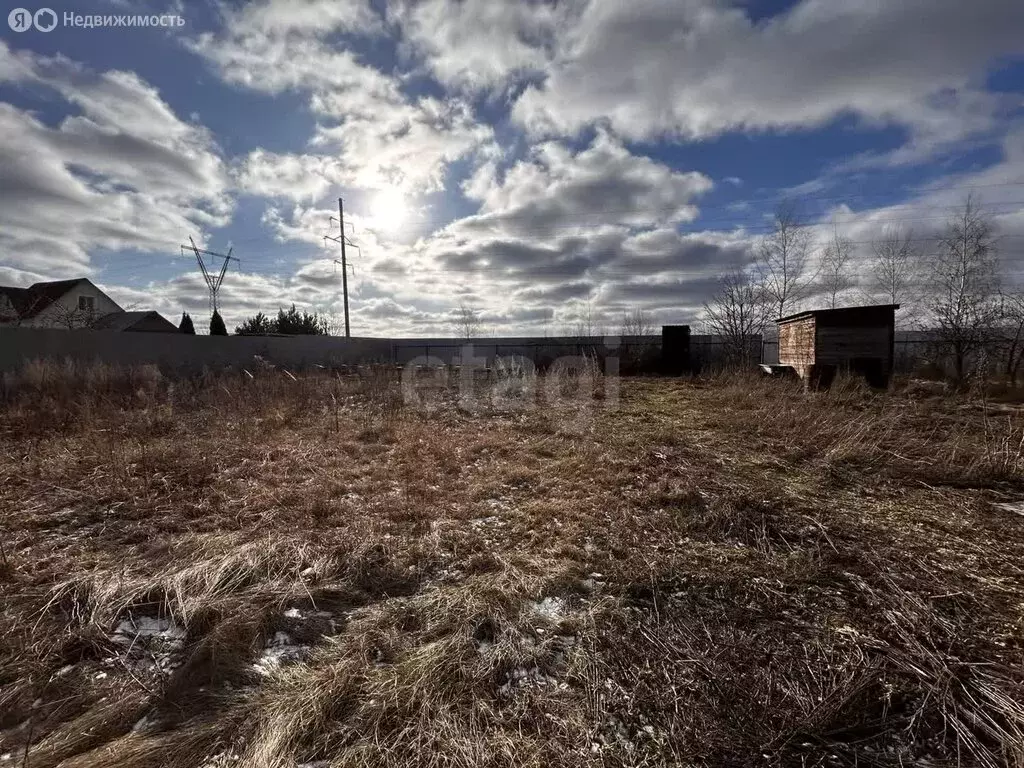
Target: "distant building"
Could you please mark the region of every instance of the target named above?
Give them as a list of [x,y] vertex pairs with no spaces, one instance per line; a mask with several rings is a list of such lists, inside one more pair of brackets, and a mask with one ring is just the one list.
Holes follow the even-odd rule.
[[107,315],[96,321],[92,328],[96,330],[109,330],[125,332],[146,332],[177,333],[179,329],[170,321],[155,311],[127,311]]
[[63,328],[70,329],[91,327],[99,319],[109,314],[123,312],[122,308],[89,280],[85,278],[68,280],[36,283],[27,288],[0,287],[0,324],[36,328]]
[[115,302],[87,278],[35,283],[27,288],[0,286],[0,327],[115,330],[120,331],[176,331],[177,327],[155,312],[126,312]]
[[779,329],[779,365],[792,367],[804,382],[813,385],[827,386],[839,370],[847,370],[863,375],[872,386],[886,387],[893,369],[895,314],[900,305],[889,304],[831,309],[810,310],[783,317],[777,321]]

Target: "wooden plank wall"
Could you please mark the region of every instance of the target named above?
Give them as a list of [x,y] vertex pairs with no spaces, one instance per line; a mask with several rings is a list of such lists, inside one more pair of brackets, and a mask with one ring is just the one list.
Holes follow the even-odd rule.
[[892,344],[891,329],[887,326],[863,327],[817,327],[815,363],[829,365],[843,365],[855,359],[871,358],[882,361],[886,370],[891,370]]
[[798,371],[815,363],[815,320],[813,316],[779,325],[779,347],[778,358],[780,364],[793,366]]

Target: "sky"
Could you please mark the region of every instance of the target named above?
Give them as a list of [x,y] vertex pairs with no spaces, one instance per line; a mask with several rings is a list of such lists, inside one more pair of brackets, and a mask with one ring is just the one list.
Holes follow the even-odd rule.
[[[48,0],[60,23],[52,30],[16,30],[0,19],[0,285],[87,276],[125,307],[157,310],[176,322],[188,310],[200,328],[209,326],[209,293],[189,244],[233,255],[218,299],[229,329],[255,313],[290,306],[322,313],[341,329],[342,282],[337,235],[338,197],[344,198],[352,336],[450,335],[459,306],[477,310],[488,332],[506,335],[560,334],[591,317],[604,332],[617,332],[622,315],[640,309],[655,323],[693,322],[723,273],[749,264],[779,205],[792,205],[822,240],[835,231],[853,240],[861,284],[849,290],[845,303],[870,303],[865,278],[871,243],[886,227],[903,226],[927,250],[944,221],[972,192],[998,227],[1000,256],[1011,272],[1024,264],[1024,4],[1018,0],[545,0],[256,0],[247,3],[212,0]],[[167,25],[71,24],[65,13],[104,20],[146,13],[172,20]]]

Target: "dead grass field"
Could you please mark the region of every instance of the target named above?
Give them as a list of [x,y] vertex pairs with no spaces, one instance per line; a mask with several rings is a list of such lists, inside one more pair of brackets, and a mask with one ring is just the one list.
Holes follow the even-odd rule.
[[845,382],[828,393],[805,395],[782,383],[740,379],[622,380],[619,397],[555,404],[527,411],[461,411],[444,397],[428,412],[402,407],[396,384],[382,371],[344,379],[268,372],[169,384],[151,372],[59,371],[39,367],[5,386],[0,421],[0,591],[0,765],[122,767],[327,766],[1024,765],[1024,517],[992,505],[1024,498],[1024,416],[1014,408],[906,390],[876,395]]

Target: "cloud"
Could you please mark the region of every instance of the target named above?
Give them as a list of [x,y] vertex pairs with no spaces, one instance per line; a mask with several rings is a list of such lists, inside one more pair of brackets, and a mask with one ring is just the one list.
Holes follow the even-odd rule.
[[321,126],[313,140],[314,146],[338,150],[347,182],[366,189],[400,188],[411,194],[443,190],[447,168],[453,162],[493,142],[493,129],[476,121],[469,106],[460,100],[421,97],[413,102],[380,101],[367,116],[358,115],[335,93],[316,98],[314,106],[317,111],[338,121],[332,126]]
[[112,250],[173,251],[183,234],[227,223],[233,209],[225,167],[212,136],[202,126],[180,120],[152,87],[133,73],[113,71],[98,74],[64,58],[14,52],[0,40],[0,77],[22,86],[50,90],[64,97],[79,113],[67,115],[53,128],[32,114],[7,103],[0,103],[0,132],[5,138],[0,150],[0,247],[8,264],[37,276],[66,277],[91,271],[89,251],[99,248]]
[[332,186],[340,183],[343,173],[336,158],[307,154],[281,154],[258,149],[251,152],[236,164],[233,173],[238,189],[249,194],[272,198],[284,198],[299,202],[307,200],[312,201],[322,198]]
[[[365,287],[408,308],[435,301],[447,311],[461,300],[471,300],[488,309],[495,331],[565,320],[582,300],[603,299],[612,285],[693,275],[708,279],[745,258],[750,243],[740,234],[681,235],[675,228],[696,216],[695,201],[714,186],[704,174],[678,171],[629,150],[616,138],[601,130],[589,145],[576,149],[560,142],[545,142],[508,168],[500,169],[497,162],[485,164],[464,183],[465,193],[481,207],[479,213],[458,220],[410,245],[364,241],[360,227]],[[281,239],[312,243],[319,240],[328,211],[298,205],[289,211],[275,209],[264,219]],[[651,306],[664,304],[664,289],[652,282]],[[691,294],[677,290],[680,302],[691,301]]]
[[[368,189],[399,187],[411,194],[442,190],[448,165],[494,142],[492,128],[477,121],[469,104],[460,98],[407,95],[397,77],[365,63],[352,47],[354,39],[378,33],[383,22],[366,4],[353,4],[359,9],[337,17],[328,13],[323,25],[304,22],[311,6],[334,5],[330,3],[304,3],[299,17],[279,27],[266,19],[291,18],[292,5],[281,0],[269,0],[226,14],[222,34],[203,33],[188,44],[194,52],[206,59],[225,82],[270,94],[291,90],[309,94],[309,109],[320,121],[310,144],[322,156],[330,156],[337,165],[330,168],[342,183]],[[299,169],[324,163],[324,157],[290,159]],[[265,187],[266,175],[255,168],[243,179]],[[266,154],[249,160],[249,167],[275,159]],[[347,37],[329,39],[334,33],[350,33]]]
[[501,88],[514,78],[541,75],[552,56],[559,32],[570,19],[573,2],[554,3],[525,0],[518,2],[466,2],[462,0],[403,0],[389,6],[389,18],[401,28],[403,49],[412,56],[422,59],[426,67],[438,81],[451,87],[473,91]]
[[480,214],[461,220],[458,231],[504,232],[543,236],[561,229],[610,225],[645,227],[693,220],[697,213],[693,200],[713,188],[712,180],[700,173],[676,171],[645,156],[633,154],[618,140],[604,131],[599,131],[590,146],[577,153],[561,142],[547,142],[534,147],[529,158],[516,162],[499,180],[495,165],[484,165],[462,186],[467,196],[481,203]]
[[[361,252],[349,252],[353,324],[358,333],[445,333],[461,300],[483,309],[491,331],[522,332],[570,322],[591,304],[608,318],[640,306],[667,322],[692,319],[724,270],[749,263],[755,239],[743,230],[689,232],[713,183],[710,177],[660,161],[648,141],[698,141],[730,132],[804,130],[851,115],[860,126],[905,125],[909,139],[895,151],[857,158],[841,170],[918,163],[944,148],[969,146],[964,137],[988,142],[1005,130],[1003,97],[983,91],[985,68],[999,56],[1020,51],[1024,9],[1010,1],[907,0],[900,3],[800,0],[772,18],[754,20],[745,3],[722,0],[571,0],[507,3],[464,0],[260,0],[220,5],[222,25],[187,42],[225,84],[266,94],[300,93],[317,125],[305,140],[223,161],[214,137],[195,120],[181,120],[153,87],[132,72],[94,72],[65,58],[15,52],[0,42],[0,83],[44,89],[64,100],[67,115],[58,121],[0,104],[0,243],[7,265],[0,278],[21,280],[87,273],[96,249],[175,250],[184,234],[227,224],[236,192],[268,199],[261,224],[279,244],[261,254],[255,246],[226,280],[222,300],[230,327],[254,313],[292,304],[338,316],[342,304],[333,246],[321,251],[338,186],[345,189],[346,218],[355,222]],[[197,273],[139,288],[109,285],[119,301],[152,305],[172,316],[184,306],[203,318],[207,290]],[[926,188],[905,207],[841,213],[839,225],[860,241],[871,238],[886,220],[921,211],[936,222],[961,199]],[[420,215],[428,204],[446,225],[432,233],[411,227],[400,237],[362,217],[379,190],[399,190]],[[1005,161],[981,173],[949,178],[944,183],[1008,184],[1019,180],[1024,143],[1017,131],[1004,139]],[[1003,231],[1024,233],[1014,186],[983,191],[984,202],[1001,202],[996,219]],[[748,186],[737,177],[723,177],[722,187]],[[442,205],[426,193],[449,192]],[[730,211],[750,203],[732,199]]]
[[574,134],[593,122],[605,122],[626,138],[650,140],[666,135],[698,140],[732,130],[798,129],[818,126],[850,113],[867,122],[910,126],[918,142],[944,143],[988,127],[998,106],[996,98],[980,92],[979,83],[988,65],[1002,55],[1024,51],[1024,6],[1016,0],[965,3],[960,0],[910,0],[888,3],[805,0],[767,21],[754,22],[742,8],[713,0],[652,0],[639,4],[624,4],[615,0],[592,0],[565,34],[544,83],[529,87],[514,105],[514,117],[535,134]]
[[[949,217],[961,208],[969,194],[992,221],[997,231],[997,248],[1011,272],[1019,272],[1024,266],[1020,259],[1020,243],[1024,241],[1024,207],[1021,203],[1020,187],[1024,176],[1024,126],[1019,126],[1005,134],[1000,144],[1002,156],[999,161],[982,170],[948,175],[920,187],[915,194],[897,204],[851,211],[846,205],[838,209],[841,233],[863,244],[879,236],[886,226],[899,226],[923,238],[930,237],[942,228]],[[919,244],[927,251],[932,244],[925,241]]]
[[367,0],[256,0],[236,7],[227,7],[224,11],[228,22],[241,34],[270,34],[354,32],[372,34],[382,32],[381,19]]

